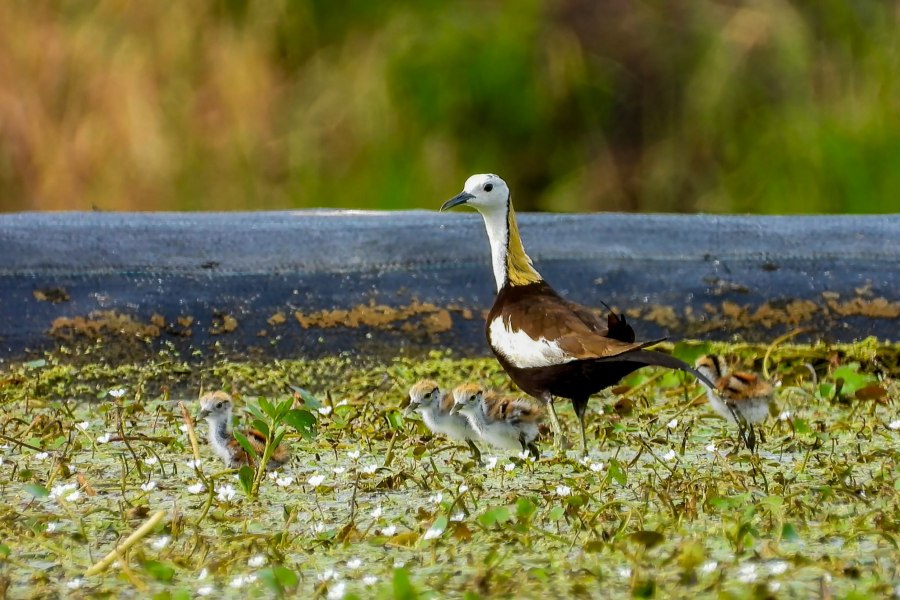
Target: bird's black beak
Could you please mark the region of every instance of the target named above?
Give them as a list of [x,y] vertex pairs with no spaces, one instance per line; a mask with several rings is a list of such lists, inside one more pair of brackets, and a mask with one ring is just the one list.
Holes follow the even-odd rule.
[[449,412],[450,415],[457,415],[462,407],[463,406],[459,403],[455,403],[451,408]]
[[201,409],[197,415],[196,420],[199,421],[205,419],[210,413],[210,411],[206,409]]
[[462,204],[464,204],[476,196],[464,191],[459,194],[453,198],[447,201],[441,206],[440,211],[444,211]]

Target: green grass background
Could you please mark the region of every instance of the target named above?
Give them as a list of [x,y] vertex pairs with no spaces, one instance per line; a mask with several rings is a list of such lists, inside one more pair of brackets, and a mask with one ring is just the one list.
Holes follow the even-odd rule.
[[493,171],[509,180],[519,209],[562,211],[620,210],[779,213],[895,212],[900,204],[900,5],[897,1],[789,0],[671,2],[667,0],[525,0],[521,2],[321,0],[215,0],[132,2],[121,0],[8,0],[0,6],[0,211],[43,209],[159,210],[272,209],[330,206],[372,209],[433,208],[458,191],[469,173]]

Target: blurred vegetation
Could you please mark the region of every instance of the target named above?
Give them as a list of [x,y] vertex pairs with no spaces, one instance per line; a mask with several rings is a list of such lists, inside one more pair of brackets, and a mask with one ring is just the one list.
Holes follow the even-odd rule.
[[703,0],[696,2],[612,0],[525,0],[518,3],[344,0],[213,0],[136,2],[125,0],[4,0],[0,12],[0,210],[49,209],[151,210],[262,209],[323,206],[390,209],[440,206],[472,172],[498,172],[511,183],[519,210],[595,210],[787,213],[822,212],[888,212],[900,210],[900,6],[897,0]]

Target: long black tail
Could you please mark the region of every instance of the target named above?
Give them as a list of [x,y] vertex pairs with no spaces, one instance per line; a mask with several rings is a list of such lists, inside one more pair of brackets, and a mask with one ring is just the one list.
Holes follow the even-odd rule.
[[715,384],[700,372],[683,361],[670,355],[657,351],[641,349],[623,353],[619,355],[603,359],[605,361],[613,362],[624,361],[638,363],[650,366],[660,366],[683,371],[695,376],[706,388],[715,389]]

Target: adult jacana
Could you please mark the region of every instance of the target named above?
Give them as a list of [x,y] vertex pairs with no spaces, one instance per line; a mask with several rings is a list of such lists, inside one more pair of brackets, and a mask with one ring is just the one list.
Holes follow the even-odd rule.
[[631,329],[620,316],[614,315],[605,322],[589,309],[561,297],[536,271],[522,244],[507,184],[495,174],[478,174],[465,181],[464,191],[443,204],[442,211],[461,205],[471,206],[482,214],[490,244],[497,295],[486,322],[487,340],[495,356],[517,386],[547,404],[557,443],[561,446],[562,434],[558,418],[553,407],[553,396],[571,399],[579,420],[583,453],[587,451],[584,414],[590,396],[614,384],[633,371],[650,364],[689,372],[712,388],[713,383],[686,363],[666,354],[643,348],[656,342],[636,342]]

